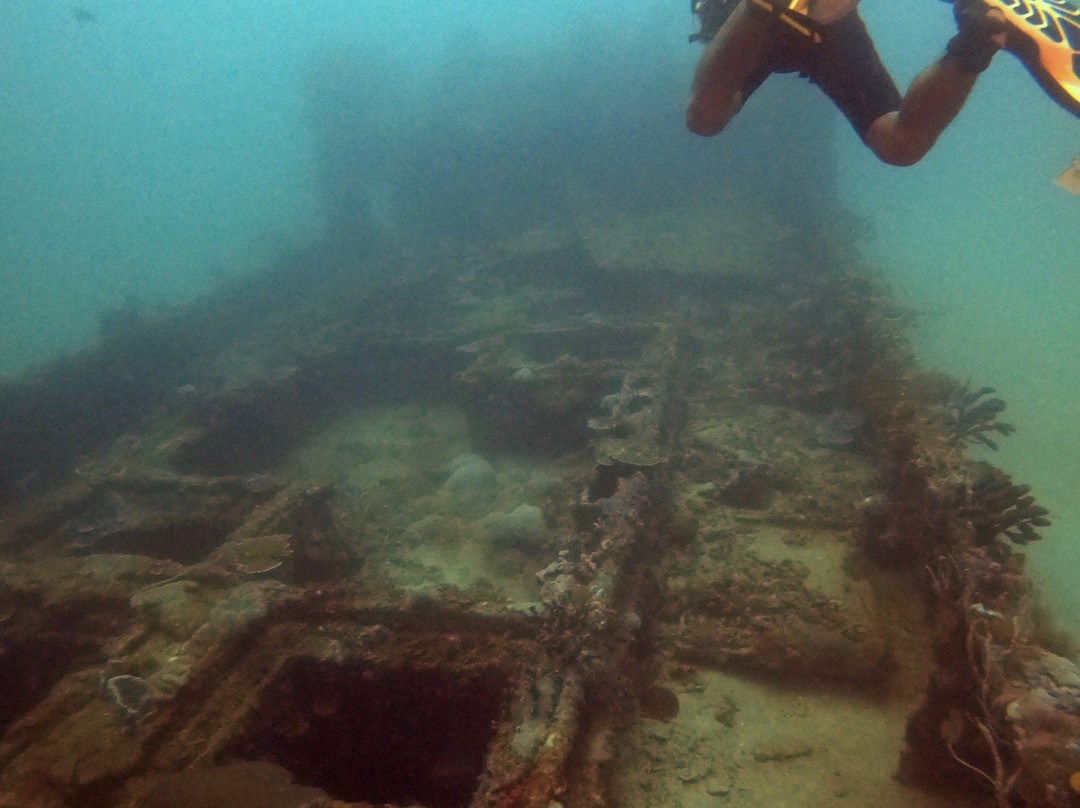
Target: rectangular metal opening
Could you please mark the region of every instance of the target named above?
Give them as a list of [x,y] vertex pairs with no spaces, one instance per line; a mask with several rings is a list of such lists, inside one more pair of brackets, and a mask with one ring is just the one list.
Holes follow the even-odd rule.
[[498,668],[464,672],[435,668],[381,669],[354,663],[335,664],[301,658],[285,668],[265,690],[256,711],[226,757],[271,761],[289,770],[298,784],[320,788],[337,800],[435,808],[465,808],[470,804],[484,769],[488,749],[507,700],[508,676]]

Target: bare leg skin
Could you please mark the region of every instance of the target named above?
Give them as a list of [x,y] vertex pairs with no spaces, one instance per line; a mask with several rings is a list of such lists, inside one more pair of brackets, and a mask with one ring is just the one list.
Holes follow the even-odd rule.
[[[696,134],[710,136],[720,133],[742,106],[744,99],[741,91],[750,77],[763,62],[774,42],[775,22],[765,15],[754,13],[743,0],[706,48],[697,66],[687,110],[687,127]],[[963,107],[979,75],[962,69],[947,55],[917,76],[902,100],[899,110],[883,115],[873,122],[864,137],[865,142],[883,162],[898,166],[915,164],[926,154]],[[993,10],[988,14],[1001,16],[1001,11]],[[1005,44],[1002,33],[999,44]]]
[[883,162],[892,165],[903,166],[915,164],[928,152],[943,131],[956,116],[966,101],[975,83],[978,74],[963,72],[947,57],[933,64],[916,77],[905,95],[900,110],[883,115],[872,123],[865,137],[866,143]]
[[744,100],[741,90],[747,80],[760,64],[771,44],[770,27],[775,24],[768,17],[750,12],[746,0],[742,0],[706,48],[697,66],[687,110],[687,126],[694,133],[705,136],[717,135],[740,109]]
[[[865,137],[865,142],[883,162],[893,165],[903,166],[915,164],[929,151],[945,128],[951,123],[965,103],[979,74],[965,71],[946,55],[918,75],[906,93],[899,110],[882,116],[872,123]],[[988,11],[988,17],[1004,20],[1003,14],[997,8]],[[1005,45],[1005,33],[991,37],[999,47]]]

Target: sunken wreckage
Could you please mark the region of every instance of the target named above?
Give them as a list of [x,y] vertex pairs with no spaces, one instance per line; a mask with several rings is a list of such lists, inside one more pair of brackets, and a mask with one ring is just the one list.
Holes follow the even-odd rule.
[[[738,774],[672,758],[641,726],[678,719],[679,700],[704,671],[716,670],[785,687],[882,695],[916,670],[918,697],[897,745],[899,778],[914,785],[956,789],[965,804],[1080,806],[1080,677],[1071,661],[1048,651],[1017,545],[1036,538],[1047,514],[1000,469],[966,458],[965,446],[1008,432],[998,400],[913,364],[897,313],[869,278],[833,265],[782,278],[606,267],[578,238],[570,236],[445,259],[437,272],[409,271],[390,281],[336,271],[294,278],[297,266],[319,266],[315,247],[218,300],[155,319],[128,312],[112,319],[101,346],[4,385],[4,507],[0,533],[0,807],[421,805],[436,808],[670,805],[675,788],[699,788],[738,805]],[[835,561],[839,588],[822,588],[808,571],[806,551]],[[776,761],[810,752],[783,747],[754,756]],[[731,726],[738,705],[717,705],[715,721]]]

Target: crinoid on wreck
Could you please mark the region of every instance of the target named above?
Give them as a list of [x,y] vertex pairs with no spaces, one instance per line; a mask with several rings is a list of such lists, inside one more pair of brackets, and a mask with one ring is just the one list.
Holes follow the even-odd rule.
[[993,450],[998,450],[997,442],[990,437],[993,432],[1005,437],[1015,432],[1015,426],[998,420],[998,416],[1006,409],[1007,405],[1003,399],[991,396],[997,391],[991,387],[982,387],[972,391],[968,383],[963,383],[940,408],[946,432],[951,439],[961,444],[982,444]]
[[1003,536],[1016,544],[1023,545],[1041,538],[1037,530],[1050,526],[1049,511],[1037,504],[1029,486],[1015,484],[1005,472],[987,463],[977,463],[972,466],[971,482],[967,492],[966,501],[960,508],[959,516],[969,521],[975,533],[976,542],[983,545],[992,544],[995,538]]

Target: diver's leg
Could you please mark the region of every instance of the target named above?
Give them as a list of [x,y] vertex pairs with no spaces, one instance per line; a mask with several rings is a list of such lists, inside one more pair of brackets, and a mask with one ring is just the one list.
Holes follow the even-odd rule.
[[740,109],[748,94],[747,87],[753,75],[760,70],[769,53],[775,23],[767,16],[751,9],[746,0],[742,0],[712,40],[707,45],[697,67],[687,108],[687,127],[698,135],[709,136],[719,133]]
[[993,56],[1005,43],[1004,17],[998,9],[978,8],[983,4],[957,4],[957,15],[960,31],[949,43],[946,54],[918,75],[904,96],[898,110],[883,115],[872,123],[864,139],[879,158],[892,165],[910,165],[916,163],[926,154],[963,107],[980,73],[988,67]]
[[891,165],[905,166],[915,164],[929,151],[945,128],[951,123],[965,103],[979,74],[965,71],[947,57],[943,57],[917,76],[904,96],[899,110],[882,115],[872,123],[865,136],[865,142],[882,161]]

